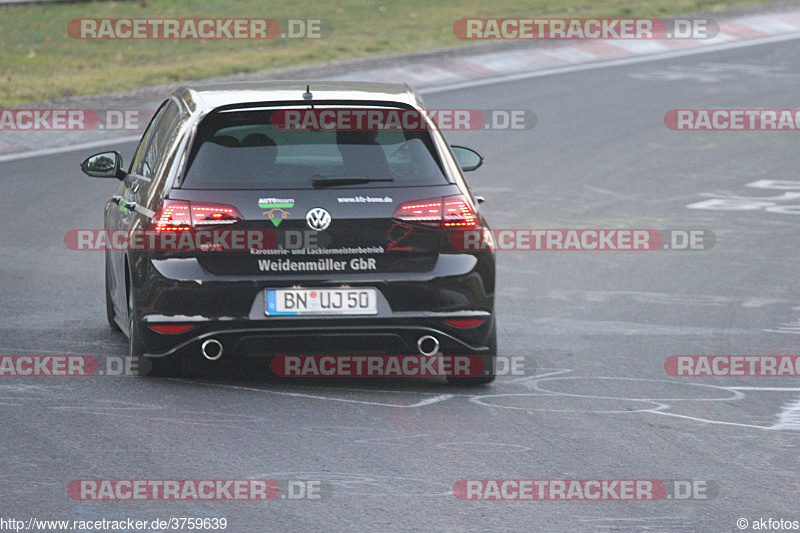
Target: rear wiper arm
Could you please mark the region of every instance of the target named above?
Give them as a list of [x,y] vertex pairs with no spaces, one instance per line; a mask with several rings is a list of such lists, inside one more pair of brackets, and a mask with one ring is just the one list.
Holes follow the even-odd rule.
[[311,181],[314,188],[335,187],[344,185],[363,184],[374,182],[390,182],[395,181],[391,178],[374,178],[353,177],[349,178],[315,178]]

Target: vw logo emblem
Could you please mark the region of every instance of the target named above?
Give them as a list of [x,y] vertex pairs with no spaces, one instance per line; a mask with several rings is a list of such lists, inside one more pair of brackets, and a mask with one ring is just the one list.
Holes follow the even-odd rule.
[[322,231],[329,227],[331,220],[331,215],[324,209],[316,207],[310,210],[306,216],[306,221],[309,227],[313,230]]

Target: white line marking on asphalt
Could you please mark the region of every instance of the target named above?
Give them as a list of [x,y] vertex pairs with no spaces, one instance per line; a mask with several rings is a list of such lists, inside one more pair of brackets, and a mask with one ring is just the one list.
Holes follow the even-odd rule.
[[773,387],[727,387],[728,389],[737,390],[763,391],[768,391],[775,392],[786,391],[791,392],[796,391],[800,391],[800,388],[795,388]]
[[559,369],[543,374],[537,374],[529,376],[524,376],[517,378],[512,379],[505,381],[508,383],[512,383],[519,384],[525,387],[530,388],[535,388],[534,382],[539,379],[547,377],[561,374],[571,372],[571,369]]
[[800,39],[800,32],[785,34],[716,45],[711,45],[701,48],[684,49],[649,55],[628,57],[577,65],[569,65],[502,76],[485,79],[460,82],[437,87],[433,87],[419,90],[423,95],[435,93],[524,80],[538,77],[612,67],[655,61],[730,50],[735,49]]
[[[798,392],[800,388],[794,387],[781,387],[723,386],[695,383],[683,383],[663,380],[606,376],[602,377],[544,377],[564,373],[564,369],[542,375],[507,381],[522,385],[537,392],[524,394],[503,394],[477,395],[470,398],[472,403],[489,407],[517,410],[587,413],[585,412],[612,414],[649,413],[676,417],[703,423],[768,430],[800,430],[800,399],[783,406],[782,412],[778,414],[778,422],[770,426],[747,424],[707,419],[674,413],[669,411],[678,402],[738,401],[747,398],[743,391],[784,392]],[[694,387],[703,387],[728,392],[732,396],[715,398],[710,397],[704,398],[627,398],[623,396],[607,396],[594,394],[572,393],[556,390],[549,390],[541,386],[542,382],[565,380],[613,380],[661,383]],[[536,396],[550,398],[579,398],[600,401],[648,402],[656,406],[640,409],[626,409],[602,410],[598,407],[593,410],[577,409],[573,408],[557,409],[528,406],[505,405],[491,403],[492,399],[506,397],[534,397]]]
[[449,450],[473,453],[517,453],[532,452],[533,448],[521,445],[491,442],[471,441],[455,441],[453,442],[436,443],[436,447]]
[[800,430],[800,397],[798,399],[790,403],[784,405],[782,412],[778,414],[778,422],[769,429],[782,430]]
[[424,406],[429,405],[450,399],[455,396],[451,394],[443,394],[435,397],[424,400],[412,405],[407,407],[420,407]]
[[0,155],[0,163],[10,161],[34,157],[39,157],[82,150],[139,141],[141,137],[140,135],[115,138],[106,140],[90,142],[66,146],[49,148],[5,155]]
[[427,437],[430,435],[426,434],[420,434],[418,435],[405,436],[385,437],[379,438],[361,439],[352,441],[355,443],[370,443],[396,440],[413,439]]
[[782,429],[771,426],[763,426],[731,422],[706,419],[662,411],[650,411],[654,414],[669,416],[691,420],[704,423],[722,425],[727,425],[739,427],[753,428],[758,429],[765,430]]
[[[524,72],[517,74],[505,75],[484,79],[459,82],[425,88],[418,91],[423,95],[471,88],[561,74],[663,60],[761,45],[777,43],[791,40],[800,39],[800,31],[786,34],[707,46],[700,48],[684,49],[646,55],[599,61],[590,63],[564,66]],[[62,147],[57,147],[14,154],[0,155],[0,163],[19,159],[44,156],[91,148],[131,142],[139,140],[139,135]]]
[[654,520],[677,519],[685,519],[685,517],[652,517],[630,518],[620,518],[616,517],[602,518],[593,518],[575,517],[584,521],[633,521]]

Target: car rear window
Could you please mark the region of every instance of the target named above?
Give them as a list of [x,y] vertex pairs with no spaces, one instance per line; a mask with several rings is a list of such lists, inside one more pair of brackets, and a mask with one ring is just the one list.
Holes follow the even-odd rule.
[[[371,180],[368,187],[394,187],[435,185],[447,183],[429,131],[423,128],[405,129],[398,127],[384,130],[358,131],[354,129],[324,130],[305,129],[299,130],[289,129],[278,119],[286,110],[239,110],[212,113],[200,123],[181,186],[185,189],[294,189],[313,188],[312,182],[328,178],[363,178]],[[365,186],[361,184],[345,184],[341,187]]]

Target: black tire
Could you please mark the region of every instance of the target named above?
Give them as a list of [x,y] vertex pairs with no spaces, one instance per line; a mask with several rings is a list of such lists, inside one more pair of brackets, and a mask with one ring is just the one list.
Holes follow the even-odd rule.
[[182,361],[180,355],[175,355],[153,358],[143,356],[144,351],[140,331],[141,324],[135,317],[135,309],[132,283],[129,279],[128,290],[129,339],[129,345],[128,356],[131,362],[127,366],[136,372],[140,376],[149,376],[172,377],[179,375],[182,368]]
[[121,329],[115,320],[115,314],[112,297],[111,298],[109,267],[107,259],[105,262],[105,296],[107,319],[110,327],[116,331],[121,331]]
[[473,377],[461,377],[447,376],[447,383],[451,385],[467,387],[484,385],[493,382],[496,377],[497,336],[495,325],[493,328],[487,343],[489,349],[488,353],[482,354],[480,356],[483,361],[484,371],[484,375]]
[[129,346],[128,355],[130,358],[137,357],[141,357],[143,353],[143,347],[140,335],[139,326],[138,322],[135,317],[135,307],[133,285],[132,281],[129,280],[127,290],[128,296],[127,300],[128,314],[128,330]]

